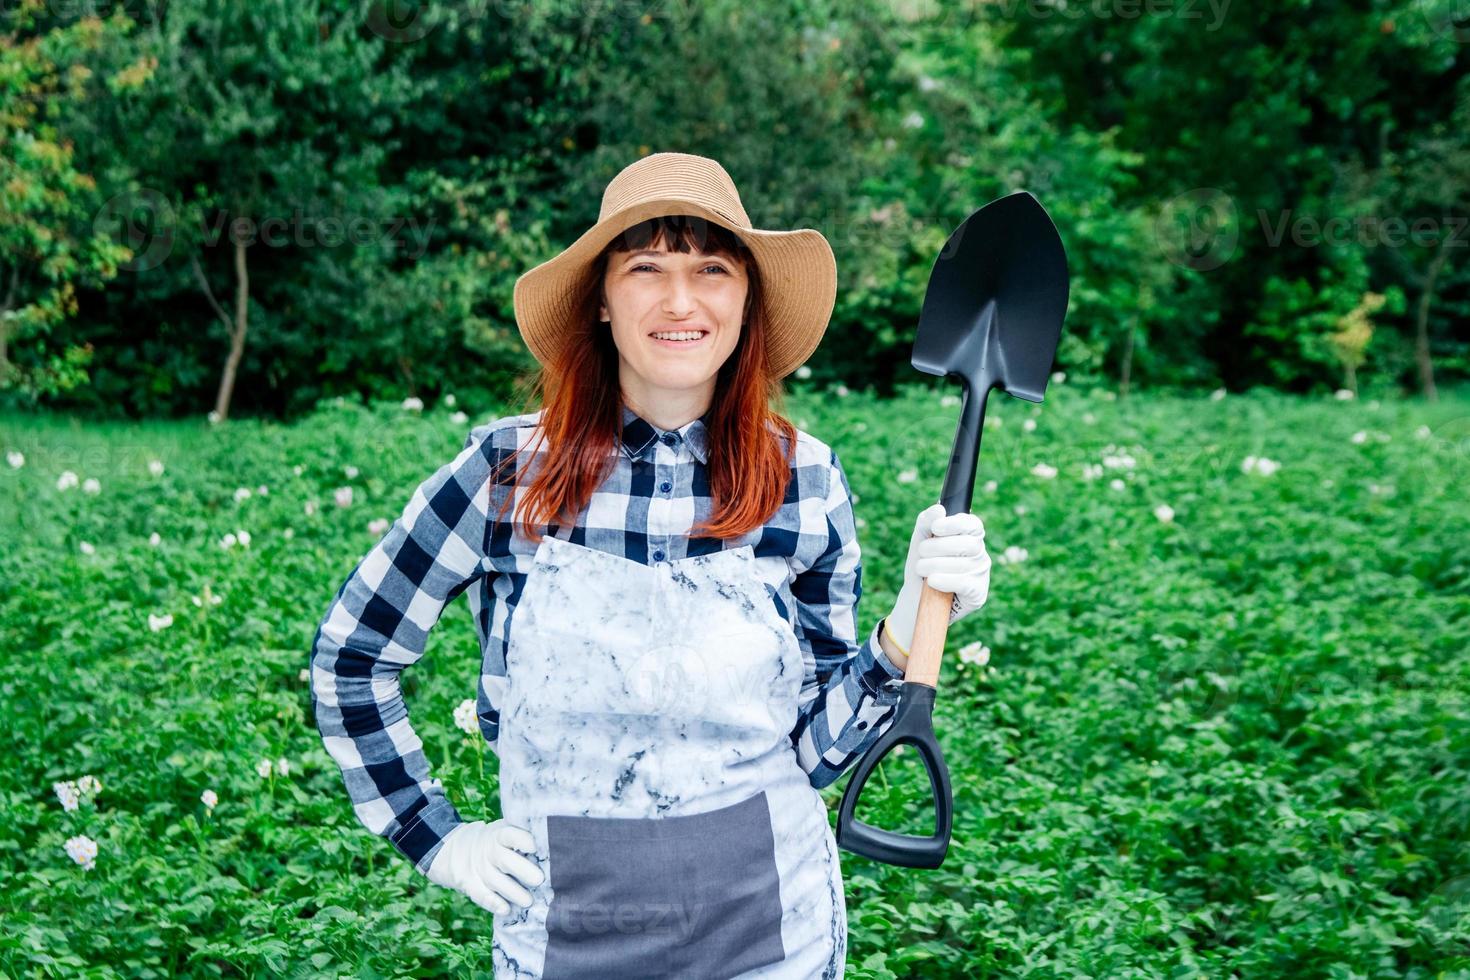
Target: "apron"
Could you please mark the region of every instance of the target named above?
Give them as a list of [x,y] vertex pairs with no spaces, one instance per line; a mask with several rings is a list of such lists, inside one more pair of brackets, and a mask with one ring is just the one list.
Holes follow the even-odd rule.
[[501,804],[505,820],[531,832],[545,880],[530,891],[533,903],[493,916],[493,965],[496,978],[779,978],[841,978],[846,959],[846,910],[838,852],[824,802],[798,763],[789,734],[795,723],[803,672],[802,651],[790,624],[777,613],[750,545],[648,565],[548,535],[539,545],[509,629],[499,743]]

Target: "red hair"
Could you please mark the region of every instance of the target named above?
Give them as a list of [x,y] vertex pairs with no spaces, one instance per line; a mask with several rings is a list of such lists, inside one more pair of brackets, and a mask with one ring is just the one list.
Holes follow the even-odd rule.
[[[604,248],[592,265],[576,309],[580,310],[554,363],[541,366],[517,385],[527,410],[539,402],[543,412],[537,439],[502,462],[501,467],[548,440],[552,450],[525,491],[520,514],[525,535],[538,544],[544,535],[537,529],[552,522],[572,524],[615,465],[621,437],[621,402],[617,351],[609,329],[602,328],[598,315],[607,263],[612,253],[638,250],[668,241],[670,250],[728,257],[745,265],[748,284],[744,322],[737,345],[718,372],[708,421],[709,479],[713,501],[710,519],[691,528],[690,537],[736,538],[761,526],[775,514],[785,498],[796,441],[796,428],[779,410],[785,393],[780,379],[770,375],[765,343],[766,322],[757,265],[735,232],[694,215],[656,216],[626,230]],[[500,520],[516,495],[513,486],[495,517]],[[518,466],[514,482],[521,484],[523,474]],[[784,451],[777,436],[787,440]]]

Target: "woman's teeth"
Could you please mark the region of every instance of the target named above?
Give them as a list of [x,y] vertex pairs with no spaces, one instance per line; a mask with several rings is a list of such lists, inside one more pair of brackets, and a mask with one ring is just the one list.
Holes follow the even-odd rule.
[[682,332],[654,333],[652,336],[656,339],[672,341],[688,341],[697,340],[703,336],[705,332],[701,331],[680,331]]

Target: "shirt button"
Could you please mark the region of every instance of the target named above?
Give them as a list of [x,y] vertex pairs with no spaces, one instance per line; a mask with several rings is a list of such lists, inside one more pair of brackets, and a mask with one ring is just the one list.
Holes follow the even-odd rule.
[[676,442],[678,438],[676,434],[672,433],[666,433],[662,438],[666,445],[673,446]]
[[665,493],[671,492],[672,488],[672,483],[668,481],[664,481],[664,482],[660,484],[660,490]]
[[665,558],[665,553],[662,549],[653,551],[653,557],[655,561],[661,561]]

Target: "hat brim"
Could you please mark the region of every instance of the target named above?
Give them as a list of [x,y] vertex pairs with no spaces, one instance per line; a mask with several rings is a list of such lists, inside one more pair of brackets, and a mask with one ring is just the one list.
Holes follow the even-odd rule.
[[816,229],[768,230],[742,227],[709,208],[689,200],[664,198],[640,202],[593,225],[565,250],[521,275],[514,285],[513,302],[518,328],[531,353],[544,367],[556,363],[563,345],[570,337],[568,326],[578,314],[574,305],[585,288],[592,261],[610,241],[630,227],[659,215],[693,214],[730,230],[746,242],[760,271],[766,314],[766,347],[771,374],[780,379],[804,363],[821,342],[834,308],[837,282],[835,258],[827,239]]

